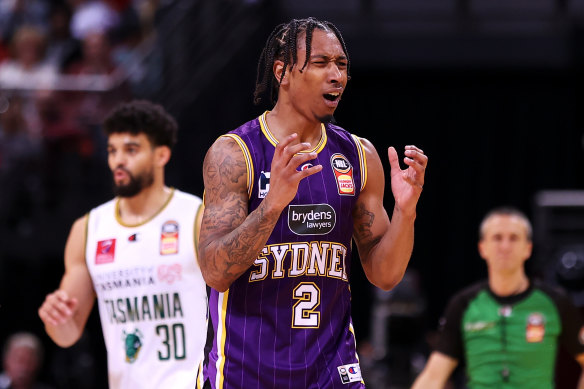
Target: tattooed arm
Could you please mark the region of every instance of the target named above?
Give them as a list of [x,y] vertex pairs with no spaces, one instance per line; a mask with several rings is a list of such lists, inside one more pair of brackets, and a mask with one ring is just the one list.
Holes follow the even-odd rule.
[[234,140],[228,137],[221,137],[212,146],[206,155],[203,167],[203,173],[205,188],[205,207],[200,234],[199,253],[199,260],[204,279],[208,285],[221,292],[226,291],[233,282],[251,266],[266,243],[281,213],[296,194],[300,180],[321,170],[320,164],[304,171],[297,171],[298,166],[316,157],[315,153],[298,153],[311,147],[306,143],[297,143],[297,135],[293,134],[277,145],[271,165],[270,190],[258,208],[248,214],[247,169],[242,151]]
[[391,186],[395,201],[391,222],[383,205],[385,182],[383,168],[379,157],[373,145],[365,139],[361,139],[365,152],[367,161],[368,177],[374,178],[367,181],[365,189],[361,192],[353,211],[354,226],[353,234],[365,273],[370,282],[381,289],[388,290],[392,288],[400,282],[404,274],[412,253],[414,238],[414,223],[416,216],[416,206],[422,189],[427,158],[420,149],[414,146],[406,146],[404,162],[409,166],[404,170],[400,169],[397,153],[393,147],[389,148],[388,153],[391,169]]

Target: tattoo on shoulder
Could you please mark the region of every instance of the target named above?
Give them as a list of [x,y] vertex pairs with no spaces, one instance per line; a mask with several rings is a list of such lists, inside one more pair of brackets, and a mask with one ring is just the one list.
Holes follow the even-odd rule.
[[[205,184],[206,195],[213,196],[218,196],[221,200],[226,200],[233,189],[232,185],[236,184],[247,178],[247,168],[242,156],[239,158],[233,156],[241,155],[241,150],[235,142],[225,139],[215,146],[212,153],[208,155],[204,163],[203,169]],[[247,190],[247,182],[242,190]]]

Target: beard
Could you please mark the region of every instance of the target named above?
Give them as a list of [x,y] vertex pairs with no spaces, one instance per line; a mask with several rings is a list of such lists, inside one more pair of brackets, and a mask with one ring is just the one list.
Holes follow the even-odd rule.
[[115,196],[124,197],[132,197],[137,195],[144,189],[152,185],[154,180],[154,175],[152,170],[148,171],[136,176],[132,175],[128,170],[121,168],[129,175],[129,182],[126,184],[116,184],[115,179],[113,185],[113,191]]

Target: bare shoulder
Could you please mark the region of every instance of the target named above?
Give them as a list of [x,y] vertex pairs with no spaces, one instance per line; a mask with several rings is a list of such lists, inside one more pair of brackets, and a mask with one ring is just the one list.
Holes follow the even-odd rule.
[[353,210],[353,229],[354,237],[360,252],[362,263],[367,264],[368,258],[367,253],[379,242],[389,225],[389,220],[386,212],[383,206],[383,200],[385,188],[385,177],[383,167],[379,156],[373,144],[368,140],[364,138],[358,138],[366,152],[365,153],[367,174],[367,180],[364,188],[360,193]]
[[372,156],[377,156],[378,158],[378,154],[376,149],[372,142],[366,138],[358,136],[354,135],[359,141],[363,147],[367,156],[367,157]]
[[200,247],[205,247],[213,238],[231,231],[242,223],[247,216],[248,199],[248,170],[243,152],[238,143],[233,138],[222,136],[215,141],[208,151],[203,166],[203,174],[205,190],[204,203],[204,211],[201,223],[200,240]]
[[231,190],[237,187],[242,187],[245,191],[247,187],[247,167],[242,149],[239,145],[233,138],[226,136],[222,136],[215,141],[208,151],[205,158],[203,166],[203,172],[205,187],[205,193],[206,199],[212,199],[217,196],[223,197],[226,193],[222,193],[222,189],[228,188]]
[[84,323],[93,307],[94,295],[93,285],[86,260],[86,253],[87,227],[89,216],[86,214],[75,221],[72,226],[65,248],[65,273],[61,281],[60,289],[66,291],[69,296],[76,298],[79,302],[78,313],[82,319],[80,320]]
[[86,214],[81,217],[75,220],[73,224],[71,229],[71,233],[75,233],[77,234],[82,233],[84,234],[86,229],[88,218],[88,214]]
[[66,263],[78,262],[84,260],[85,254],[86,235],[87,229],[88,215],[86,214],[75,221],[72,226],[69,235],[66,245],[65,250],[65,259]]

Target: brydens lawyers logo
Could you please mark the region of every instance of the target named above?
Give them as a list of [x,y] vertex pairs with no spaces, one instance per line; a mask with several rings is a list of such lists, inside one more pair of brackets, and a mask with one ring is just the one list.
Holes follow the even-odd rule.
[[322,235],[327,234],[332,231],[336,223],[336,212],[329,204],[312,204],[310,205],[289,205],[288,210],[288,226],[291,231],[298,235]]
[[99,241],[98,240],[97,245],[95,260],[95,264],[99,265],[100,264],[110,263],[114,261],[115,253],[115,249],[116,239],[109,239],[105,240]]
[[344,155],[339,153],[336,153],[331,156],[331,165],[336,179],[337,187],[339,195],[355,195],[355,187],[353,177],[353,168],[348,160]]
[[269,190],[270,182],[270,172],[266,172],[262,171],[259,178],[258,187],[258,198],[265,198]]

